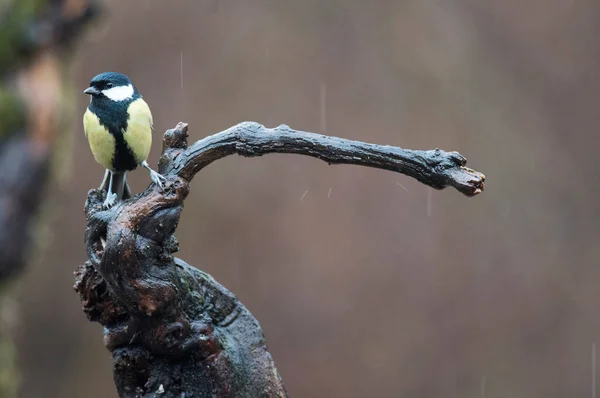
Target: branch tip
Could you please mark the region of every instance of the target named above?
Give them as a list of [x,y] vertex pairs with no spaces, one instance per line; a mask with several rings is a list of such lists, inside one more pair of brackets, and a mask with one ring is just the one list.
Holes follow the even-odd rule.
[[175,127],[166,131],[163,137],[163,152],[167,149],[183,148],[183,149],[187,148],[188,128],[188,124],[183,122],[179,122]]

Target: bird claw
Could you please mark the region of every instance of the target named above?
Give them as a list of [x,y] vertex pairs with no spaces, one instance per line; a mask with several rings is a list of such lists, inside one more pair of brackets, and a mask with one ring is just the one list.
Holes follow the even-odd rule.
[[102,205],[102,206],[104,209],[108,209],[112,207],[115,204],[117,197],[116,193],[107,192],[106,198]]
[[153,170],[150,170],[150,175],[151,179],[160,189],[162,192],[164,189],[164,183],[166,180],[166,178],[157,172]]

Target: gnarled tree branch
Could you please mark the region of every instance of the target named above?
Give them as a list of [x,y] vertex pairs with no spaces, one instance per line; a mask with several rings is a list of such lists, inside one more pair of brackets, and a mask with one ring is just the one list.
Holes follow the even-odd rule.
[[456,152],[406,150],[388,146],[382,146],[292,130],[284,125],[270,130],[256,123],[246,122],[187,146],[187,125],[183,123],[165,133],[159,171],[168,179],[164,193],[154,186],[104,212],[101,205],[106,193],[98,189],[89,192],[85,208],[87,220],[86,243],[89,260],[77,269],[75,286],[89,319],[104,324],[104,344],[113,352],[115,381],[120,398],[158,397],[285,397],[286,393],[257,321],[236,297],[208,275],[172,256],[179,249],[174,235],[191,180],[197,172],[217,159],[236,153],[245,156],[260,156],[271,152],[305,154],[333,163],[356,164],[401,172],[435,188],[453,186],[466,195],[475,195],[483,191],[484,175],[464,167],[466,160]]
[[[190,181],[196,173],[217,159],[233,154],[249,157],[261,156],[270,153],[294,153],[318,158],[330,164],[352,164],[388,170],[401,173],[414,178],[423,183],[437,189],[441,189],[452,186],[467,196],[475,196],[483,191],[485,178],[483,174],[466,167],[466,159],[457,152],[446,152],[440,149],[430,150],[409,150],[391,146],[384,146],[295,130],[283,124],[275,128],[267,128],[255,122],[243,122],[223,132],[199,140],[178,157],[167,170],[167,174],[174,173]],[[187,129],[186,125],[178,125],[177,129]]]

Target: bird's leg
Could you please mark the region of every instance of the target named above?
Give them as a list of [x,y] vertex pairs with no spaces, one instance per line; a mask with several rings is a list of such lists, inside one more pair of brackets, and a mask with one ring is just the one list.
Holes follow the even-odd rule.
[[131,198],[132,196],[131,190],[127,181],[126,175],[125,173],[124,180],[124,184],[123,195],[122,199],[125,200]]
[[143,167],[149,170],[151,179],[154,183],[158,185],[161,191],[162,191],[164,187],[163,182],[165,181],[165,177],[160,174],[152,169],[149,165],[145,159],[144,161],[143,161],[139,164]]
[[106,188],[106,185],[108,181],[109,175],[109,170],[107,169],[106,168],[105,173],[102,182],[98,188],[102,190]]
[[107,209],[113,206],[116,200],[117,196],[116,194],[112,192],[113,186],[113,174],[114,173],[110,172],[110,176],[108,189],[107,193],[106,198],[102,206],[103,206],[104,209]]

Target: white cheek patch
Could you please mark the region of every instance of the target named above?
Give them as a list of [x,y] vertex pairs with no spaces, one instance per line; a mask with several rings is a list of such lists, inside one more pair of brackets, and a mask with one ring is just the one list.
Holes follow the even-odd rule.
[[104,95],[113,101],[121,101],[132,98],[134,93],[134,87],[130,84],[126,86],[120,86],[101,91]]

